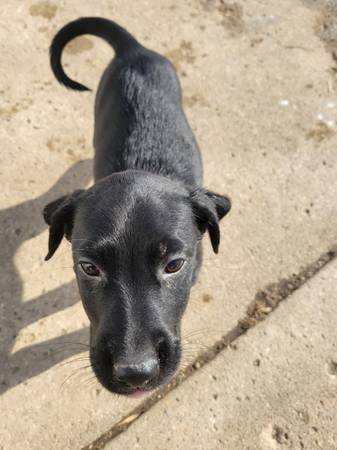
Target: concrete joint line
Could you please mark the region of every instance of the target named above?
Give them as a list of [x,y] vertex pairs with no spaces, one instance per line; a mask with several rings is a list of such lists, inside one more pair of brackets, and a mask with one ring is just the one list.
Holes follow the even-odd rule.
[[83,450],[100,450],[104,448],[107,443],[129,428],[131,424],[169,393],[201,368],[212,361],[215,357],[233,343],[233,342],[271,314],[281,302],[288,298],[291,294],[302,286],[337,256],[337,246],[327,252],[322,254],[317,260],[309,264],[297,273],[293,274],[287,278],[268,285],[262,290],[257,292],[254,299],[248,307],[245,317],[239,320],[236,326],[206,350],[200,353],[198,357],[183,370],[179,372],[173,380],[145,400],[142,404],[138,406],[94,441],[81,449]]

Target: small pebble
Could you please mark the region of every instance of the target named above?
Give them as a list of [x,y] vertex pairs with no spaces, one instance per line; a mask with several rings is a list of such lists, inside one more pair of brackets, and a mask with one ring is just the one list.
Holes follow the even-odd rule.
[[289,100],[285,99],[284,99],[280,101],[279,104],[281,106],[285,107],[289,106]]

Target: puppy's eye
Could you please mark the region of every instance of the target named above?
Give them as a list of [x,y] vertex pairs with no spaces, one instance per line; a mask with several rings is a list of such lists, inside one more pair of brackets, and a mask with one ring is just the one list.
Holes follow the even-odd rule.
[[82,269],[87,275],[92,277],[96,277],[100,276],[100,271],[94,264],[86,262],[81,262],[80,265]]
[[166,265],[165,270],[165,272],[170,274],[178,272],[182,267],[184,264],[185,260],[181,258],[179,258],[177,259],[172,260]]

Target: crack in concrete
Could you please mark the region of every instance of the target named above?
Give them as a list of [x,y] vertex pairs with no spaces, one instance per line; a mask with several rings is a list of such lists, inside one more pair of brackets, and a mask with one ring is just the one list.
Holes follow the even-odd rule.
[[267,285],[264,289],[257,292],[254,299],[248,307],[247,312],[244,318],[239,320],[236,326],[206,350],[200,353],[197,358],[184,369],[180,371],[172,381],[158,390],[124,417],[107,431],[91,443],[83,447],[82,450],[100,450],[104,448],[106,444],[128,429],[130,425],[168,394],[201,368],[212,361],[219,354],[250,329],[267,318],[278,306],[283,301],[288,298],[291,294],[302,286],[337,256],[337,246],[324,253],[315,261],[309,264],[297,273],[293,274],[287,278],[282,279],[278,282]]

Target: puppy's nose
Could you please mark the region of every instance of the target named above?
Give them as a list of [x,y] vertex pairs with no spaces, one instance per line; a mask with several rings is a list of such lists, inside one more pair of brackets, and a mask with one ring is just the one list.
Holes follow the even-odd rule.
[[155,378],[159,371],[159,364],[157,360],[153,358],[139,362],[126,360],[122,362],[118,362],[114,365],[113,372],[115,379],[116,379],[133,387],[142,387],[148,382]]

